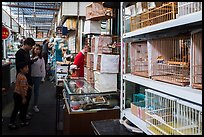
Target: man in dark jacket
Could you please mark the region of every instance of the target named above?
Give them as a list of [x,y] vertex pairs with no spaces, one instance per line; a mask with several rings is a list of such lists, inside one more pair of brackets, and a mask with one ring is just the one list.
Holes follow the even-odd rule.
[[[19,65],[18,67],[19,63],[23,62],[27,63],[29,68],[29,72],[26,75],[27,80],[30,87],[32,86],[31,70],[31,64],[35,61],[37,60],[33,59],[31,60],[29,51],[30,51],[35,44],[35,42],[33,38],[26,38],[23,43],[22,47],[16,52],[15,57],[16,58],[15,62],[16,66],[16,70],[17,74],[20,72]],[[32,92],[32,88],[28,88],[27,97],[26,113],[27,112],[28,112],[29,103],[31,98]],[[31,117],[27,116],[28,119],[31,119],[29,118]]]

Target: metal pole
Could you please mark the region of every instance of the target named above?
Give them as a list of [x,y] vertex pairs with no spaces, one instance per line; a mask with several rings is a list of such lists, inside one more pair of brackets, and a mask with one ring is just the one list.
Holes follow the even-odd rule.
[[[19,17],[19,7],[18,8],[18,31],[20,35],[20,30]],[[18,7],[19,5],[19,4],[18,2]]]
[[77,2],[77,18],[76,29],[75,42],[75,53],[77,53],[77,48],[76,50],[77,46],[77,42],[78,32],[78,26],[79,22],[78,24],[79,20],[79,2]]
[[24,13],[22,9],[23,15],[23,37],[24,35],[25,28],[24,25]]
[[6,40],[3,40],[3,52],[4,50],[3,54],[3,58],[7,59],[6,58]]
[[[10,9],[10,27],[12,31],[12,23],[11,10],[11,6]],[[10,3],[11,5],[11,2]]]

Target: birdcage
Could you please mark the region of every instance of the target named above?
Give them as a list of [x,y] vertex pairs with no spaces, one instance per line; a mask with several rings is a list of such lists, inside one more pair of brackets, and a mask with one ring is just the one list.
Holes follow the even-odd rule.
[[202,2],[178,2],[178,15],[181,16],[189,14],[200,11],[202,11]]
[[99,71],[100,71],[101,67],[101,58],[102,54],[98,54],[97,63],[97,65],[96,70]]
[[[153,9],[150,3],[149,6],[150,4],[149,8],[146,8],[145,7],[145,11],[139,12],[140,13],[135,16],[132,16],[130,19],[130,31],[136,30],[142,28],[156,24],[170,20],[175,19],[178,12],[177,2],[154,2],[156,3],[155,6]],[[143,3],[147,3],[145,2],[140,2]],[[159,5],[158,8],[156,5]],[[148,5],[146,6],[148,7]],[[158,3],[160,4],[157,4]],[[137,11],[137,8],[136,9]]]
[[94,71],[88,68],[86,70],[87,75],[86,73],[86,81],[94,87]]
[[98,45],[94,45],[97,46],[98,46],[98,54],[108,53],[106,54],[108,54],[112,53],[112,48],[109,48],[109,45],[112,44],[112,37],[111,36],[107,36],[103,35],[105,36],[100,35],[98,39]]
[[94,62],[94,54],[89,52],[87,54],[86,67],[92,70],[93,70]]
[[131,69],[131,73],[135,75],[146,77],[148,77],[148,58],[147,47],[147,43],[146,41],[144,42],[139,42],[135,43],[135,42],[131,44],[130,51],[130,57]]
[[90,3],[88,6],[87,4],[86,11],[86,20],[90,20],[88,19],[95,20],[100,20],[107,19],[111,18],[112,14],[112,10],[111,8],[107,8],[103,6],[102,2],[94,2]]
[[152,79],[161,81],[169,83],[178,85],[183,86],[189,85],[190,81],[190,44],[191,46],[190,36],[186,35],[187,36],[179,36],[166,38],[156,39],[151,41],[152,48],[151,52],[154,54],[151,54],[152,64],[151,68],[152,72],[151,75]]
[[193,66],[192,81],[192,86],[193,88],[202,89],[202,31],[201,31],[199,32],[198,32],[192,35],[192,44],[193,52],[192,50],[193,56],[193,62],[192,60]]
[[146,111],[146,117],[147,127],[149,131],[153,134],[158,135],[202,135],[202,107],[182,100],[179,100],[175,98],[165,94],[151,90],[147,89],[145,94],[148,99],[150,99],[144,104],[150,108]]

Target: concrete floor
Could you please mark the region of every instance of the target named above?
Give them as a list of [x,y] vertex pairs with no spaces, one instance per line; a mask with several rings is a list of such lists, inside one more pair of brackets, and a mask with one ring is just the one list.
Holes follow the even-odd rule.
[[33,100],[33,93],[31,100],[29,110],[33,115],[29,126],[20,128],[15,130],[9,130],[8,127],[9,119],[11,115],[13,108],[13,90],[14,85],[11,86],[7,95],[2,96],[2,102],[4,103],[4,107],[2,109],[2,115],[3,119],[2,126],[2,135],[56,135],[56,90],[55,83],[53,83],[49,81],[45,81],[45,82],[41,84],[40,90],[39,101],[39,106],[40,112],[36,113],[32,110]]

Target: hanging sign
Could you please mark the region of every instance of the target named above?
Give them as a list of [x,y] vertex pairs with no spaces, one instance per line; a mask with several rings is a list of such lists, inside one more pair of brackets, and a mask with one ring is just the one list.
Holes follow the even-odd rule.
[[10,34],[10,30],[6,27],[2,26],[2,40],[7,40],[5,39],[9,38]]

